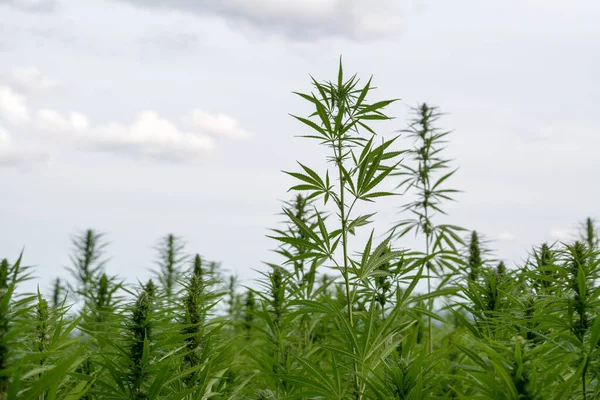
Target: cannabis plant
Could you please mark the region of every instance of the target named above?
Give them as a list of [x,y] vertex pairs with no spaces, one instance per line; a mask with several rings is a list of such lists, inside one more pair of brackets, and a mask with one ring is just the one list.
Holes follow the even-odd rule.
[[[159,242],[156,279],[134,285],[108,273],[105,236],[91,228],[74,236],[69,270],[73,280],[55,279],[49,294],[23,292],[21,283],[31,278],[32,269],[17,261],[0,260],[0,400],[235,399],[337,399],[342,400],[439,399],[600,399],[600,261],[597,230],[592,219],[585,220],[578,241],[537,245],[522,263],[506,264],[489,258],[483,232],[471,230],[466,241],[461,238],[464,229],[446,223],[443,209],[457,191],[447,186],[456,171],[443,153],[449,133],[436,127],[442,114],[425,102],[414,109],[408,128],[401,133],[413,143],[405,150],[399,137],[386,138],[380,133],[392,123],[387,110],[396,100],[373,100],[372,78],[363,83],[355,76],[346,76],[341,63],[334,81],[313,81],[311,93],[296,93],[311,109],[305,116],[293,116],[305,131],[303,136],[327,153],[320,168],[300,161],[295,170],[285,172],[294,182],[290,189],[294,195],[283,207],[284,222],[271,231],[277,259],[266,262],[258,280],[248,283],[194,252],[190,258],[181,239],[170,233]],[[383,197],[403,204],[401,220],[382,234],[371,228],[379,218],[372,206]],[[408,233],[419,235],[415,248],[403,248]]]
[[[426,270],[427,294],[432,295],[434,274],[441,278],[440,288],[446,280],[444,273],[455,272],[460,262],[456,257],[457,245],[463,243],[458,233],[462,228],[447,224],[435,224],[433,219],[436,214],[445,214],[441,206],[444,201],[453,200],[452,195],[458,191],[445,186],[447,180],[453,176],[456,170],[450,170],[450,160],[441,156],[446,137],[450,132],[441,130],[435,126],[441,115],[437,107],[423,103],[412,109],[413,115],[408,128],[404,131],[413,142],[413,148],[408,150],[408,154],[415,165],[403,164],[397,175],[404,179],[398,186],[406,191],[413,190],[417,199],[403,206],[403,212],[410,212],[415,217],[402,220],[394,226],[396,238],[401,238],[410,232],[423,233],[425,240],[422,261]],[[433,328],[431,315],[428,319],[428,346],[430,354],[433,348]],[[434,307],[434,296],[428,299],[427,311],[431,313]]]

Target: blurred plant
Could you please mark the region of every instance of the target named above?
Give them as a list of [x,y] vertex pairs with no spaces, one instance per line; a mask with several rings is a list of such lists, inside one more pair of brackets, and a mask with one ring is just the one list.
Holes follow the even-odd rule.
[[180,238],[172,234],[169,234],[161,239],[157,247],[158,257],[157,264],[159,269],[156,273],[162,292],[166,298],[167,304],[171,303],[177,291],[183,272],[182,268],[187,258],[183,253],[185,245]]
[[469,245],[469,256],[468,261],[469,275],[469,279],[475,281],[479,278],[479,271],[483,264],[481,252],[478,235],[476,231],[472,231],[471,237]]
[[88,229],[72,237],[72,252],[70,256],[71,266],[67,268],[75,280],[75,286],[70,291],[85,299],[91,296],[90,290],[93,283],[98,281],[99,277],[104,271],[106,261],[103,257],[107,244],[104,240],[104,234],[92,229]]
[[589,217],[580,225],[580,233],[579,231],[580,240],[587,244],[588,247],[593,250],[597,250],[599,243],[599,230],[595,220]]
[[[442,201],[453,201],[452,195],[459,191],[444,186],[448,179],[453,176],[456,170],[448,172],[450,160],[442,157],[441,153],[444,148],[445,138],[450,132],[441,130],[433,125],[439,120],[441,115],[437,107],[432,107],[424,102],[417,107],[412,109],[414,115],[411,120],[408,129],[403,131],[414,143],[414,147],[407,152],[410,157],[417,165],[413,167],[406,164],[400,164],[401,170],[394,174],[405,178],[398,187],[407,190],[414,189],[417,199],[405,205],[402,210],[414,214],[415,218],[402,220],[394,226],[395,238],[401,238],[411,231],[425,234],[425,250],[422,258],[422,262],[426,270],[428,301],[427,312],[432,313],[434,309],[434,300],[432,282],[432,273],[442,277],[444,270],[454,272],[458,264],[462,264],[457,255],[457,244],[464,244],[458,233],[464,229],[454,225],[442,224],[435,225],[432,220],[436,213],[446,215],[442,208]],[[428,347],[430,354],[433,350],[433,330],[432,317],[428,316]],[[443,286],[445,279],[438,286]],[[436,178],[437,173],[443,174]]]

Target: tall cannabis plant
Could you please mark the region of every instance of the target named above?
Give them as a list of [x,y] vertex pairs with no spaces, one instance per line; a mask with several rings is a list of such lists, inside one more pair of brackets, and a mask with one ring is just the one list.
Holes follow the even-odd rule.
[[588,247],[593,250],[597,250],[600,242],[599,234],[599,230],[595,220],[589,217],[580,225],[580,233],[579,231],[580,240],[587,244]]
[[71,266],[67,268],[75,280],[75,285],[72,291],[85,299],[90,297],[90,292],[92,284],[98,280],[100,276],[104,271],[106,260],[104,257],[104,252],[108,243],[104,239],[105,235],[93,229],[88,229],[72,237],[72,252],[70,256]]
[[479,271],[483,265],[482,252],[480,247],[479,236],[476,231],[472,231],[472,232],[469,244],[469,252],[467,265],[469,269],[469,279],[476,282],[479,276]]
[[52,306],[56,308],[57,307],[59,306],[64,299],[63,294],[64,291],[65,293],[65,287],[64,287],[60,278],[56,278],[53,283],[52,292]]
[[163,293],[166,298],[167,302],[171,301],[178,289],[180,281],[183,275],[183,265],[187,259],[183,252],[185,247],[182,239],[172,234],[168,234],[160,240],[158,247],[157,245],[158,259],[156,262],[158,266],[157,276]]
[[[401,164],[401,171],[395,174],[405,178],[399,186],[407,191],[413,189],[417,199],[404,206],[403,211],[412,213],[414,217],[400,221],[394,228],[397,239],[401,238],[410,232],[421,233],[425,236],[425,251],[422,259],[426,270],[427,292],[430,296],[433,290],[432,283],[433,273],[442,278],[443,272],[453,272],[457,266],[457,244],[463,243],[458,233],[462,228],[452,225],[434,223],[434,215],[439,214],[445,214],[442,208],[442,202],[453,200],[452,196],[459,191],[446,187],[447,180],[454,175],[456,169],[450,171],[450,160],[441,156],[446,137],[450,132],[441,130],[434,125],[442,115],[437,108],[424,103],[412,109],[413,115],[408,128],[403,131],[414,143],[413,148],[408,151],[408,155],[416,165]],[[433,328],[431,315],[428,319],[428,344],[430,353],[433,348]],[[433,312],[434,300],[431,296],[428,301],[428,312]]]
[[[305,164],[299,162],[300,172],[285,172],[299,182],[290,189],[305,192],[307,200],[322,199],[325,205],[331,200],[335,209],[336,221],[325,220],[322,213],[315,210],[316,226],[312,228],[288,210],[283,210],[303,237],[285,233],[274,237],[281,242],[307,249],[300,257],[315,260],[326,259],[326,265],[340,272],[344,310],[337,309],[337,303],[325,304],[303,300],[304,312],[322,313],[339,320],[344,346],[328,354],[334,366],[345,362],[352,373],[348,388],[336,367],[331,372],[322,372],[312,377],[320,382],[330,373],[336,385],[325,388],[316,384],[312,388],[326,398],[342,398],[345,392],[360,400],[367,395],[367,379],[381,360],[379,351],[383,351],[380,341],[396,342],[399,338],[397,326],[390,330],[390,325],[377,326],[379,336],[370,336],[379,317],[375,297],[378,289],[375,277],[385,274],[379,267],[390,261],[399,259],[404,252],[396,250],[382,252],[390,246],[390,236],[377,245],[372,234],[365,246],[354,256],[348,239],[361,227],[369,224],[374,214],[357,214],[355,208],[358,203],[371,203],[377,198],[394,194],[382,189],[382,182],[399,167],[401,151],[392,149],[396,139],[378,139],[370,122],[391,120],[383,110],[396,100],[368,102],[368,96],[372,90],[371,79],[362,87],[356,75],[345,79],[342,65],[340,61],[337,80],[321,82],[313,80],[315,92],[309,94],[297,93],[313,107],[314,112],[308,117],[293,117],[312,131],[303,137],[317,141],[328,149],[331,169],[320,174]],[[321,367],[305,361],[306,368],[314,373]],[[355,308],[361,302],[365,307]],[[376,347],[376,353],[367,349]]]

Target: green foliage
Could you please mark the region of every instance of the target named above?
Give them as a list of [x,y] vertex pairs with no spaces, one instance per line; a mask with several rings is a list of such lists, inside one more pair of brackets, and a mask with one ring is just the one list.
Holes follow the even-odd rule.
[[599,241],[600,241],[598,228],[594,219],[589,217],[581,224],[580,231],[580,239],[585,242],[590,249],[598,249]]
[[183,253],[185,245],[180,238],[172,234],[169,234],[162,238],[157,248],[158,256],[157,262],[159,269],[157,273],[158,280],[167,299],[171,298],[175,295],[183,273],[182,266],[187,258]]
[[481,252],[478,235],[476,231],[472,231],[471,237],[469,245],[469,256],[467,265],[469,269],[469,280],[477,281],[479,275],[479,271],[483,264]]
[[62,295],[65,290],[65,289],[62,284],[62,282],[60,278],[56,278],[52,289],[52,304],[54,308],[58,307],[61,303],[63,299]]
[[[415,165],[403,163],[395,174],[403,178],[399,186],[407,192],[413,191],[417,198],[403,207],[403,212],[410,212],[414,217],[402,220],[394,226],[395,236],[400,239],[410,232],[421,233],[425,236],[424,251],[420,257],[420,262],[426,268],[427,291],[428,297],[427,312],[431,314],[434,310],[434,298],[436,297],[433,278],[437,275],[441,280],[438,288],[442,287],[451,275],[450,273],[456,271],[461,262],[456,258],[457,246],[463,243],[458,234],[463,228],[446,224],[435,224],[433,217],[437,214],[446,215],[441,206],[444,201],[453,201],[452,196],[459,191],[447,187],[447,180],[453,176],[456,170],[448,171],[451,161],[441,156],[446,137],[450,132],[441,130],[435,126],[441,115],[437,108],[424,103],[412,109],[413,115],[409,124],[409,128],[403,131],[413,142],[413,148],[406,151]],[[429,314],[427,340],[429,353],[432,353],[434,341],[432,318]]]
[[[391,123],[386,111],[396,100],[372,100],[372,78],[365,83],[345,74],[341,62],[335,81],[312,81],[313,92],[296,94],[312,108],[308,115],[294,117],[307,132],[304,136],[328,152],[324,171],[301,162],[290,175],[294,197],[283,205],[283,224],[270,231],[278,261],[268,262],[258,281],[243,287],[235,275],[226,276],[219,263],[209,262],[198,253],[188,258],[181,238],[169,233],[158,245],[156,280],[131,285],[107,273],[104,235],[90,229],[74,237],[70,270],[74,282],[55,279],[48,300],[40,293],[19,293],[17,287],[31,276],[29,267],[4,259],[0,263],[0,399],[172,399],[181,400],[204,399],[585,399],[600,398],[600,262],[597,231],[591,218],[585,221],[579,242],[536,246],[523,264],[514,266],[488,259],[483,235],[473,230],[466,246],[460,236],[465,229],[441,222],[445,204],[457,191],[447,186],[455,171],[442,153],[449,133],[436,128],[441,113],[425,103],[415,108],[405,133],[413,147],[403,150],[400,138],[385,139],[376,123]],[[382,197],[406,196],[403,219],[382,236],[369,227],[379,217],[370,207]],[[401,248],[402,241],[410,231],[425,239],[415,249]]]
[[92,229],[88,229],[72,238],[72,252],[70,256],[71,265],[68,270],[76,281],[74,286],[71,287],[71,291],[85,299],[90,295],[90,285],[97,281],[99,277],[103,272],[106,261],[103,257],[107,244],[104,240],[104,234],[96,231]]

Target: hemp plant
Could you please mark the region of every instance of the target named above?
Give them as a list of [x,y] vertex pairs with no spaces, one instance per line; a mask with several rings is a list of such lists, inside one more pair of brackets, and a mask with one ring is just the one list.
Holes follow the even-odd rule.
[[179,283],[183,275],[182,267],[187,258],[183,253],[185,245],[179,237],[172,234],[169,234],[161,239],[157,247],[158,257],[157,264],[159,269],[156,273],[161,286],[162,291],[169,305],[177,291]]
[[102,352],[103,361],[101,364],[107,372],[98,382],[98,395],[113,398],[120,398],[141,399],[156,398],[155,393],[160,390],[159,381],[167,379],[166,371],[162,370],[160,374],[157,373],[157,366],[153,356],[156,351],[156,331],[159,326],[155,308],[156,288],[152,280],[149,280],[147,284],[141,286],[132,303],[127,308],[118,331],[112,332],[113,337],[108,341],[115,349],[111,351],[107,350]]
[[[588,395],[587,383],[591,356],[588,352],[585,339],[588,332],[592,327],[591,314],[598,311],[600,289],[593,283],[598,277],[600,269],[600,261],[596,252],[588,244],[578,241],[571,245],[567,245],[565,251],[565,262],[564,267],[567,277],[565,284],[566,293],[569,295],[567,316],[570,323],[570,330],[576,340],[572,341],[580,350],[580,374],[582,385],[582,395],[585,400]],[[590,346],[590,353],[598,345],[600,334],[600,325],[596,320],[592,341],[594,345]],[[598,319],[597,313],[595,319]]]
[[64,298],[62,295],[66,290],[66,288],[64,287],[60,278],[56,278],[53,283],[52,294],[52,306],[56,308],[57,307],[63,302]]
[[600,233],[595,220],[589,217],[580,225],[579,232],[580,240],[584,241],[588,247],[592,250],[597,250],[600,242],[599,237]]
[[[442,277],[444,269],[454,272],[457,263],[462,263],[457,256],[457,244],[464,244],[458,233],[464,229],[457,226],[445,224],[434,224],[433,218],[437,214],[446,215],[441,206],[444,201],[453,201],[452,197],[458,190],[446,187],[447,180],[453,176],[457,169],[450,170],[450,159],[444,158],[441,153],[444,148],[445,140],[450,131],[442,131],[434,125],[442,115],[437,108],[423,103],[412,109],[413,114],[408,129],[401,131],[407,134],[414,144],[413,148],[408,150],[408,154],[416,166],[412,166],[404,163],[400,165],[401,170],[395,174],[404,178],[399,187],[408,191],[413,188],[417,198],[403,207],[402,211],[412,213],[415,217],[401,221],[394,226],[395,238],[401,238],[410,232],[421,233],[425,236],[425,251],[422,259],[426,269],[427,291],[429,296],[428,305],[429,313],[433,312],[432,281],[432,272]],[[428,344],[430,353],[433,347],[433,331],[431,314],[428,318]]]
[[[397,99],[386,100],[370,103],[367,99],[373,88],[370,79],[363,87],[355,75],[345,80],[341,60],[336,81],[317,82],[313,77],[312,82],[316,91],[310,94],[295,93],[311,104],[314,111],[309,117],[292,116],[312,131],[303,138],[312,139],[328,149],[329,155],[327,159],[331,165],[332,179],[329,168],[323,175],[318,173],[303,163],[299,163],[301,172],[285,172],[299,182],[289,190],[306,192],[306,200],[322,199],[325,206],[331,199],[337,217],[335,229],[329,228],[321,212],[315,210],[316,225],[313,229],[287,209],[283,211],[305,237],[299,237],[285,233],[274,238],[284,243],[303,247],[306,251],[287,260],[292,263],[299,259],[324,260],[341,275],[345,302],[345,312],[335,311],[335,318],[341,318],[349,348],[342,353],[350,357],[351,379],[351,390],[355,398],[362,399],[366,392],[366,377],[376,362],[377,352],[369,352],[362,346],[371,346],[373,337],[367,336],[362,340],[354,340],[362,328],[369,330],[377,317],[375,296],[377,292],[376,276],[384,273],[378,268],[391,260],[399,259],[404,252],[394,250],[383,252],[390,244],[390,236],[377,245],[373,244],[373,233],[358,257],[353,256],[348,237],[356,234],[357,228],[369,224],[374,214],[356,214],[355,206],[359,203],[372,203],[376,198],[394,195],[382,189],[382,182],[398,168],[402,151],[393,150],[396,137],[390,140],[378,139],[375,130],[369,124],[373,121],[388,121],[392,119],[385,114],[383,110]],[[359,297],[369,292],[370,308],[363,313],[354,308]],[[325,390],[322,395],[329,398],[339,398],[346,389],[342,384]],[[314,307],[324,310],[323,305],[317,302],[303,301],[307,313]],[[341,349],[339,354],[333,354],[335,364],[335,357],[343,358]],[[336,370],[336,379],[342,379]]]
[[15,354],[18,354],[17,349],[17,340],[14,338],[26,335],[29,327],[18,323],[28,321],[28,309],[31,307],[28,300],[23,301],[19,301],[15,293],[15,288],[24,278],[23,273],[24,269],[21,265],[21,257],[14,264],[10,264],[7,259],[0,260],[0,400],[8,399],[11,386],[19,384],[15,378],[18,373]]
[[225,344],[215,340],[216,332],[220,331],[221,324],[211,321],[212,310],[216,305],[221,295],[220,293],[214,293],[208,289],[212,282],[200,255],[196,254],[191,263],[191,271],[187,274],[181,299],[180,326],[179,334],[182,338],[183,346],[183,363],[179,366],[182,383],[177,389],[194,388],[195,392],[209,393],[215,384],[214,380],[209,378],[211,374],[216,374],[218,370],[224,372],[223,367],[219,365],[218,359],[222,358],[217,354],[224,353]]
[[468,279],[475,281],[478,279],[480,270],[483,265],[482,254],[479,237],[477,231],[472,231],[469,246],[468,266],[469,270]]
[[[305,239],[283,236],[276,238],[285,243],[304,245],[310,252],[294,258],[328,258],[342,274],[347,300],[347,310],[349,321],[353,326],[353,315],[352,302],[354,295],[352,274],[362,278],[385,261],[360,272],[351,262],[348,238],[360,226],[367,225],[374,214],[355,216],[352,213],[358,201],[371,202],[378,197],[389,196],[393,193],[378,190],[381,182],[393,172],[399,164],[398,157],[403,151],[388,151],[396,139],[384,141],[378,146],[375,141],[376,132],[366,123],[372,120],[391,120],[383,112],[384,108],[396,100],[385,100],[370,104],[366,102],[367,94],[372,90],[371,78],[363,88],[358,87],[359,80],[354,76],[344,82],[342,65],[340,61],[337,83],[312,81],[319,94],[309,94],[295,93],[313,104],[315,111],[310,117],[316,117],[316,122],[308,118],[293,116],[299,121],[311,128],[313,132],[302,137],[318,140],[320,144],[328,147],[331,153],[328,159],[334,166],[337,184],[331,181],[328,170],[323,177],[301,163],[302,172],[285,172],[300,181],[289,190],[308,191],[307,200],[322,197],[325,205],[331,199],[337,208],[339,228],[328,233],[322,214],[315,210],[319,229],[313,230],[289,211],[283,210],[288,216],[307,237]],[[384,258],[391,259],[400,255],[398,252],[390,252]],[[341,249],[341,260],[336,259],[335,253],[339,245]],[[395,162],[389,166],[383,162]]]
[[72,254],[70,255],[71,267],[67,268],[76,281],[76,287],[71,291],[87,300],[91,295],[92,285],[98,280],[104,271],[106,262],[104,255],[107,243],[104,239],[104,234],[93,229],[88,229],[72,237]]

